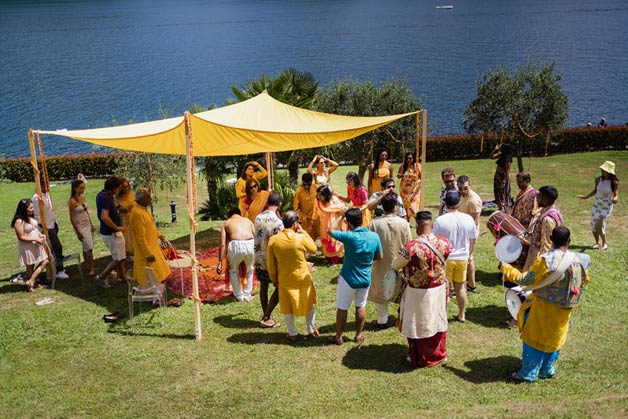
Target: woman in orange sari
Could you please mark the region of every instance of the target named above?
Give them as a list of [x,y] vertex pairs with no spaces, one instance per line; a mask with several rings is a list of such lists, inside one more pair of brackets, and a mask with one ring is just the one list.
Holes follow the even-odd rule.
[[344,247],[341,242],[337,241],[327,234],[328,226],[344,214],[346,206],[342,201],[333,195],[329,186],[320,186],[317,190],[317,202],[314,209],[313,219],[319,219],[321,243],[322,251],[325,257],[333,266],[337,265],[339,258],[344,255]]
[[247,180],[245,188],[246,192],[246,198],[243,203],[247,206],[244,216],[254,222],[257,215],[267,208],[267,202],[270,192],[265,190],[260,190],[259,182],[253,178]]
[[392,165],[388,160],[388,152],[384,150],[380,150],[377,155],[377,161],[371,163],[369,171],[368,181],[369,195],[370,195],[381,190],[381,181],[385,178],[392,177],[394,170]]
[[401,179],[400,184],[400,193],[404,207],[407,212],[407,220],[414,219],[419,210],[421,189],[421,168],[419,163],[415,161],[415,154],[411,152],[405,153],[404,162],[400,165],[397,178]]

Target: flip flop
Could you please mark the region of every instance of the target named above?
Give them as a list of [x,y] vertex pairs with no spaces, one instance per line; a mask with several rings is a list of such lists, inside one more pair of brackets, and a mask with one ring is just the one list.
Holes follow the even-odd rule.
[[264,328],[276,328],[281,326],[281,324],[273,319],[269,319],[267,320],[261,320],[260,323],[261,327]]
[[524,382],[524,380],[523,379],[519,377],[517,372],[513,372],[515,373],[512,373],[511,378],[516,381],[519,382]]
[[363,335],[357,336],[355,337],[354,341],[360,345],[365,342],[366,336],[362,334]]
[[331,337],[327,338],[326,343],[331,345],[332,344],[339,346],[343,345],[344,342],[342,338],[338,339],[337,340],[335,336],[329,336]]

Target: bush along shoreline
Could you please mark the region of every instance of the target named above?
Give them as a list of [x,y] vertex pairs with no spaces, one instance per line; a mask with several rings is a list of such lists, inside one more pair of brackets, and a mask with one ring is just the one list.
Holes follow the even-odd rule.
[[[524,144],[524,157],[564,154],[571,153],[610,150],[628,150],[628,126],[611,126],[602,128],[569,128],[557,131],[551,134],[549,139],[536,137]],[[113,152],[110,153],[96,153],[47,156],[46,163],[50,178],[59,180],[75,178],[77,174],[81,173],[88,177],[102,178],[117,172],[119,168],[121,153]],[[500,142],[500,136],[491,134],[483,137],[469,134],[465,135],[427,137],[427,161],[460,160],[486,158],[495,145]],[[16,182],[32,181],[33,175],[29,156],[19,158],[9,158],[0,160],[0,178]],[[354,165],[358,162],[346,162]],[[504,141],[509,141],[505,135]]]

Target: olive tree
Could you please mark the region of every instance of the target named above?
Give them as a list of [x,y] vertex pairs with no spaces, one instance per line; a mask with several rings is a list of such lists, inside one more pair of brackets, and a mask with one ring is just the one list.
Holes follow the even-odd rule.
[[511,76],[505,68],[487,72],[481,79],[476,81],[477,87],[477,96],[470,102],[465,110],[464,127],[468,133],[491,133],[508,137],[515,147],[519,171],[523,170],[522,158],[524,146],[535,137],[547,138],[552,131],[562,128],[567,120],[568,100],[560,84],[561,76],[555,70],[555,62],[531,64],[529,61],[523,68],[517,68]]
[[[356,81],[349,78],[331,83],[327,88],[319,90],[315,98],[314,109],[321,112],[352,116],[377,116],[397,114],[415,111],[421,108],[421,104],[408,86],[405,80],[400,79],[390,80],[377,85],[370,80],[364,81]],[[392,156],[397,156],[402,153],[404,149],[413,149],[415,142],[415,119],[408,117],[397,121],[348,141],[337,144],[330,147],[331,152],[335,160],[354,163],[359,165],[359,171],[358,175],[362,178],[372,160],[375,149],[386,148]]]

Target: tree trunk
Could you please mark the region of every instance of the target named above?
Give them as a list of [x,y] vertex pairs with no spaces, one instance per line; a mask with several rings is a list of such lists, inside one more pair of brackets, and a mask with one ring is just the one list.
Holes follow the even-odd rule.
[[288,170],[291,182],[297,185],[299,180],[298,177],[299,168],[303,158],[303,154],[301,150],[296,150],[292,152],[288,161]]

